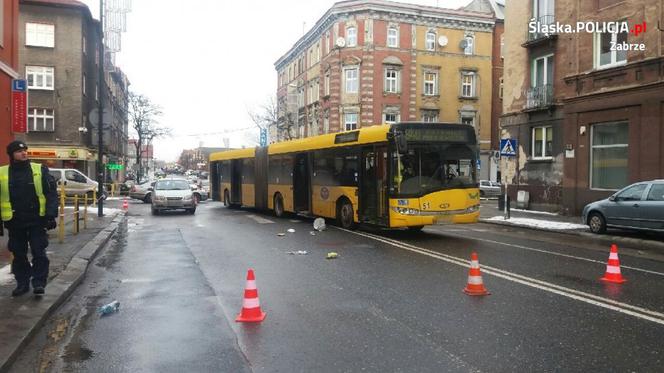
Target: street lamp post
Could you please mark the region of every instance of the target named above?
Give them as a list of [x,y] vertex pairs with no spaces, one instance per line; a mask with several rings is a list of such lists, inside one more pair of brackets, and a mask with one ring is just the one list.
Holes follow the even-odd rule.
[[103,218],[103,191],[104,175],[103,152],[103,97],[105,81],[104,78],[104,37],[103,14],[104,5],[103,0],[99,0],[99,7],[100,16],[99,23],[99,46],[98,50],[99,56],[99,72],[98,95],[99,99],[98,104],[98,173],[97,177],[98,185],[98,192],[97,196],[98,200],[98,216]]

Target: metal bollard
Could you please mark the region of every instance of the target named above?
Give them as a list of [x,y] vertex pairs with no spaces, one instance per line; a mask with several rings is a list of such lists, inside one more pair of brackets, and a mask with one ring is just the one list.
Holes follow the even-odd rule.
[[60,198],[58,229],[58,235],[59,243],[63,243],[64,241],[64,214],[65,196],[65,192],[64,183],[61,183]]
[[87,192],[84,196],[84,207],[85,209],[83,215],[84,225],[84,229],[87,229],[87,221],[88,203],[88,197]]
[[74,234],[78,234],[79,232],[79,204],[78,195],[75,195],[74,198]]

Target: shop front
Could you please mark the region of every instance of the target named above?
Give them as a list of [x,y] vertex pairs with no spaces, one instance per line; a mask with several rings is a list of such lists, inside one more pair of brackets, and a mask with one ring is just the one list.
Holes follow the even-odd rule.
[[32,161],[44,164],[50,168],[71,168],[76,169],[82,172],[92,179],[96,179],[96,152],[83,147],[48,147],[30,146],[28,150],[28,156]]

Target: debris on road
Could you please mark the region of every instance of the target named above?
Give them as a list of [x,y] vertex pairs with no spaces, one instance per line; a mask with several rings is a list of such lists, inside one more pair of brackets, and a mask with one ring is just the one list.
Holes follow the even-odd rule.
[[312,231],[308,232],[311,234],[309,235],[315,236],[316,234],[316,232]]
[[339,257],[338,253],[334,252],[329,252],[326,257],[326,259],[335,259]]
[[303,250],[299,250],[297,251],[291,251],[287,252],[288,254],[293,255],[307,255],[308,253],[307,251]]
[[277,233],[277,236],[285,236],[285,233]]
[[120,302],[116,300],[112,302],[102,306],[98,308],[98,312],[99,312],[101,316],[107,315],[115,312],[119,310],[120,306]]
[[313,223],[313,225],[314,229],[320,232],[326,229],[325,219],[323,218],[316,218]]
[[295,231],[295,230],[291,228],[287,230],[287,232],[292,233],[296,232]]

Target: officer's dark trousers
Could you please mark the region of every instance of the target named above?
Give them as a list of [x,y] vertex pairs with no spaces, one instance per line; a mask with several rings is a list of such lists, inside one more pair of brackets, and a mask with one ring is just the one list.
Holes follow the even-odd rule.
[[[49,261],[46,255],[46,249],[48,245],[48,240],[46,230],[40,226],[34,226],[25,228],[9,229],[8,248],[13,254],[12,270],[18,285],[27,285],[32,277],[32,287],[40,286],[45,287],[47,282],[49,267]],[[32,266],[27,258],[28,248],[29,244],[32,254]]]

